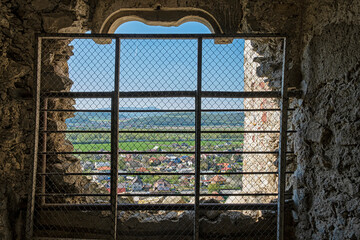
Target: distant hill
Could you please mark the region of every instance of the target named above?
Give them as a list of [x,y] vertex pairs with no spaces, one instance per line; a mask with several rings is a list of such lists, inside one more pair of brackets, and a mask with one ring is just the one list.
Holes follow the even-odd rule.
[[[138,128],[161,127],[173,127],[178,126],[189,127],[195,125],[195,114],[188,112],[119,112],[120,128]],[[65,120],[69,128],[86,129],[110,128],[111,114],[110,112],[102,112],[98,113],[92,112],[76,112],[75,117]],[[202,115],[202,126],[236,126],[240,127],[243,126],[244,116],[244,112],[204,112]],[[119,110],[156,110],[156,108],[122,108]]]

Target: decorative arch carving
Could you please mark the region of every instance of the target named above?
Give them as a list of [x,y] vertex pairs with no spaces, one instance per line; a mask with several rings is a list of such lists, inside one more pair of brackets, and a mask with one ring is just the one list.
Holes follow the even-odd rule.
[[114,33],[117,28],[122,24],[129,21],[139,21],[144,23],[148,25],[167,26],[178,26],[184,23],[192,21],[199,22],[203,24],[210,29],[211,32],[217,34],[223,34],[223,30],[217,20],[209,13],[203,10],[194,8],[162,8],[158,10],[147,8],[138,8],[136,9],[133,8],[129,9],[121,9],[114,12],[107,17],[103,22],[100,28],[98,33]]

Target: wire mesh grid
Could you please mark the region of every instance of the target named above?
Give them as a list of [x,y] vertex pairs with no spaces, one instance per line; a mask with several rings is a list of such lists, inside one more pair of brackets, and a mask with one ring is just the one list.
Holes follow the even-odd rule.
[[[250,40],[235,38],[231,44],[215,44],[213,39],[207,39],[194,35],[181,38],[177,36],[165,37],[151,35],[140,38],[123,38],[119,35],[109,44],[97,44],[87,35],[89,39],[64,37],[40,38],[39,53],[39,98],[38,139],[34,188],[33,218],[29,218],[33,237],[48,237],[140,239],[276,239],[279,157],[279,139],[283,130],[280,125],[281,108],[279,92],[264,84],[264,78],[257,77],[258,65],[253,61],[257,56],[251,48]],[[285,135],[294,132],[285,128]]]

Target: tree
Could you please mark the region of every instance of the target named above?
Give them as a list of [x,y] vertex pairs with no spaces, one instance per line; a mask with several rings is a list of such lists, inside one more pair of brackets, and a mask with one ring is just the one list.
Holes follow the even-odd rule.
[[220,185],[216,183],[217,184],[209,184],[208,187],[208,192],[211,193],[215,191],[215,192],[219,192],[220,188]]

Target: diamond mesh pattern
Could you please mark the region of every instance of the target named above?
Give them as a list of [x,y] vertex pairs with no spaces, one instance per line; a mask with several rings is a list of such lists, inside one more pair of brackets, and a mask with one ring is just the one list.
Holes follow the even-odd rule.
[[[192,239],[198,228],[199,239],[274,239],[276,235],[276,206],[278,190],[278,160],[281,112],[278,93],[260,73],[259,59],[260,55],[252,48],[250,40],[236,39],[230,44],[215,44],[214,39],[158,39],[120,39],[120,51],[116,52],[116,42],[114,38],[110,44],[97,44],[91,39],[42,39],[41,76],[38,162],[35,186],[34,236],[49,238],[102,238],[133,239]],[[202,55],[198,56],[198,41],[202,41]],[[202,57],[202,65],[198,66],[198,57]],[[117,79],[119,79],[119,90],[115,88]],[[199,67],[202,79],[198,81]],[[118,90],[120,98],[114,97]],[[120,62],[116,67],[117,55]],[[111,210],[116,204],[117,210]]]

